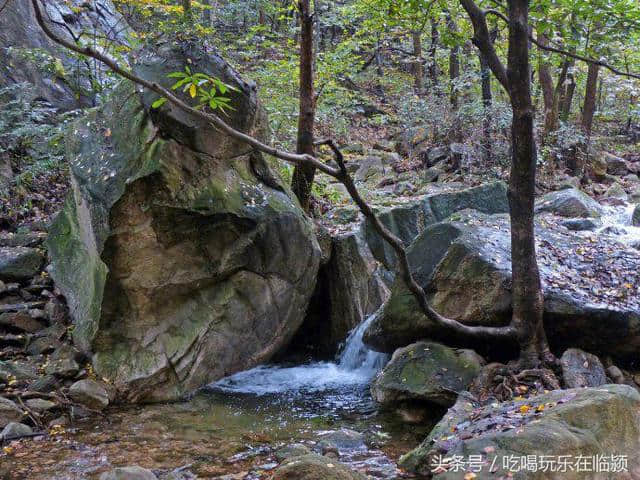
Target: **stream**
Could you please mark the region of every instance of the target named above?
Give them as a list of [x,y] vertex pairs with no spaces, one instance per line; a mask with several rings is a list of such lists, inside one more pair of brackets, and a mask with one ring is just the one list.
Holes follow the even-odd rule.
[[153,470],[160,478],[189,479],[192,472],[200,478],[214,478],[225,475],[225,480],[266,478],[277,463],[274,453],[280,447],[298,442],[319,453],[328,446],[337,447],[341,461],[373,478],[393,479],[402,477],[394,460],[417,445],[426,435],[433,425],[410,426],[402,425],[394,415],[377,412],[369,393],[369,382],[388,360],[387,356],[367,349],[362,342],[363,333],[374,317],[370,317],[352,331],[335,362],[316,362],[303,365],[265,365],[237,374],[205,387],[187,402],[132,407],[112,410],[104,419],[91,418],[75,423],[58,437],[33,441],[31,449],[14,456],[16,478],[70,480],[97,479],[100,473],[114,466],[139,465]]

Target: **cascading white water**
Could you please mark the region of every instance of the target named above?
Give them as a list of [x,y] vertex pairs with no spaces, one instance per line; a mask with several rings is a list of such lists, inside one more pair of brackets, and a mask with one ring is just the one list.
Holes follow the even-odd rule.
[[602,226],[598,230],[599,233],[612,235],[617,240],[625,244],[632,244],[640,241],[640,227],[635,227],[630,224],[635,205],[627,205],[618,206],[605,206],[603,215],[601,216]]
[[299,391],[310,392],[317,392],[340,389],[344,387],[366,385],[377,372],[383,367],[387,360],[387,355],[375,352],[367,348],[362,341],[364,332],[374,319],[376,314],[366,319],[351,332],[346,341],[345,346],[336,362],[319,362],[291,367],[283,367],[275,365],[264,365],[223,379],[211,385],[214,390],[241,393],[250,393],[260,395]]

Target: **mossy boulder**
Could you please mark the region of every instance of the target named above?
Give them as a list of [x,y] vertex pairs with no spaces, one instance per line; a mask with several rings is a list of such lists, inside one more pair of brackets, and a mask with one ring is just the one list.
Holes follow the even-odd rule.
[[371,387],[372,396],[376,402],[387,408],[394,408],[405,402],[433,404],[446,407],[453,406],[459,393],[466,390],[480,371],[484,363],[483,359],[472,350],[454,349],[435,342],[419,342],[396,351],[388,364],[378,375]]
[[362,474],[350,469],[345,465],[329,457],[322,456],[315,454],[308,454],[310,455],[297,456],[287,459],[275,472],[273,476],[273,480],[364,480],[367,478]]
[[[52,260],[51,274],[67,298],[74,323],[73,338],[79,348],[92,354],[95,370],[114,384],[122,401],[153,401],[175,399],[221,377],[266,361],[288,343],[302,321],[316,278],[321,253],[312,226],[287,188],[261,155],[202,121],[166,104],[158,110],[150,107],[157,97],[126,82],[120,84],[110,101],[75,124],[67,139],[73,191],[53,226],[47,243]],[[166,41],[153,51],[141,51],[133,68],[138,76],[170,87],[172,81],[166,74],[186,68],[216,77],[236,88],[229,94],[233,108],[224,119],[235,128],[263,140],[267,139],[267,121],[253,85],[245,82],[221,57],[200,43]]]
[[537,201],[535,209],[537,213],[548,212],[559,216],[571,218],[584,218],[588,217],[599,218],[602,213],[602,208],[596,201],[580,190],[576,188],[569,188],[546,194]]
[[[640,281],[640,256],[636,250],[627,248],[606,235],[593,235],[588,238],[563,228],[561,218],[548,216],[538,219],[536,227],[538,260],[545,298],[544,311],[545,326],[552,346],[560,351],[574,347],[633,363],[640,347],[640,298],[632,293]],[[511,320],[511,256],[509,219],[507,215],[487,215],[468,210],[453,214],[448,220],[428,227],[408,248],[408,259],[417,282],[424,288],[433,307],[442,314],[469,325],[504,326]],[[516,354],[514,345],[492,343],[454,335],[427,319],[402,279],[396,278],[382,314],[377,316],[365,333],[363,341],[378,351],[390,353],[396,349],[423,339],[442,341],[450,345],[476,349],[481,355]]]
[[[475,405],[462,396],[420,446],[402,457],[399,462],[400,467],[417,474],[430,477],[432,470],[441,467],[440,473],[433,478],[445,480],[462,479],[468,473],[473,473],[476,480],[501,478],[538,479],[560,478],[570,480],[617,478],[637,478],[640,474],[640,462],[636,454],[640,446],[640,395],[634,388],[624,385],[607,385],[597,388],[558,390],[526,399],[485,406]],[[627,460],[626,470],[618,460],[618,471],[597,470],[592,462],[590,469],[588,463],[597,457],[609,465],[614,465],[612,455]],[[555,460],[556,470],[537,468],[544,459]],[[582,460],[581,467],[558,471],[558,462],[563,459],[573,467]],[[535,463],[520,469],[522,457],[532,459]],[[451,463],[454,458],[462,458],[468,464],[455,466]],[[470,466],[469,461],[474,461],[475,468]]]

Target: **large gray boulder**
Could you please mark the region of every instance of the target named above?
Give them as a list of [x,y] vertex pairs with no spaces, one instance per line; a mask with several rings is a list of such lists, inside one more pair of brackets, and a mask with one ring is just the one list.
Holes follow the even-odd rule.
[[[640,300],[637,289],[640,284],[640,253],[615,242],[609,237],[592,234],[588,237],[570,232],[548,217],[537,224],[537,252],[545,299],[545,326],[553,346],[564,349],[572,346],[626,360],[634,360],[640,345]],[[509,323],[511,316],[511,262],[509,220],[507,215],[488,216],[471,210],[452,215],[451,220],[430,226],[412,244],[408,251],[409,262],[417,282],[425,288],[432,306],[442,314],[470,325],[502,326]],[[396,279],[383,311],[365,333],[364,341],[377,350],[390,353],[399,348],[422,339],[443,340],[448,344],[478,348],[481,353],[496,346],[463,338],[456,338],[427,319],[401,279]]]
[[273,480],[366,480],[364,475],[349,468],[345,465],[329,457],[322,456],[315,454],[299,456],[291,457],[285,460],[281,466],[276,469],[272,477]]
[[[156,111],[150,107],[157,97],[149,92],[141,94],[126,81],[119,86],[112,100],[74,125],[68,145],[73,192],[50,231],[48,245],[52,261],[51,275],[67,298],[74,324],[73,339],[80,349],[92,353],[95,371],[115,385],[120,401],[154,401],[174,399],[222,377],[266,361],[287,344],[302,322],[317,276],[320,254],[313,227],[265,159],[242,143],[227,136],[203,122],[167,105]],[[255,86],[245,82],[220,56],[199,44],[167,41],[152,52],[141,52],[134,67],[136,74],[169,87],[168,73],[183,70],[189,59],[191,70],[211,75],[238,89],[229,93],[233,109],[225,119],[235,128],[265,141],[267,129],[266,116],[257,99]]]
[[40,250],[26,247],[0,247],[0,280],[11,281],[24,281],[29,279],[39,273],[44,261],[44,255]]
[[[506,478],[516,478],[525,480],[557,478],[571,480],[640,478],[640,467],[637,452],[640,447],[640,395],[634,388],[624,385],[607,385],[597,388],[558,390],[531,398],[480,407],[472,404],[462,396],[421,445],[401,458],[399,464],[403,468],[418,475],[430,477],[432,471],[437,469],[440,473],[433,478],[445,480],[459,480],[471,471],[475,480]],[[559,462],[563,460],[572,466],[561,472]],[[597,457],[603,466],[597,470],[593,462]],[[522,458],[535,462],[523,467]],[[456,463],[455,458],[463,459],[466,464]],[[547,468],[541,468],[546,458]],[[610,466],[608,471],[601,469]],[[555,459],[554,467],[550,462]]]
[[576,188],[569,188],[546,194],[537,201],[535,209],[536,213],[548,212],[559,216],[573,218],[583,218],[590,217],[599,218],[602,213],[602,208],[596,201],[580,190]]
[[[36,22],[35,15],[30,0],[8,1],[0,16],[0,88],[8,85],[25,82],[34,86],[34,98],[47,101],[57,108],[65,110],[91,106],[94,101],[92,92],[94,83],[106,80],[104,67],[71,54],[48,38]],[[68,41],[91,42],[93,34],[101,42],[107,41],[117,45],[126,43],[130,31],[125,20],[117,11],[111,0],[98,0],[90,2],[83,0],[45,0],[43,13],[49,27],[59,37]]]
[[[378,213],[380,221],[407,246],[430,225],[445,219],[454,213],[466,209],[472,209],[488,214],[507,213],[509,209],[507,194],[507,185],[503,182],[492,182],[475,187],[434,193],[423,197],[419,201],[390,207]],[[372,223],[367,218],[362,228],[367,242],[375,258],[391,271],[395,270],[396,262],[396,256],[393,250],[374,229]]]

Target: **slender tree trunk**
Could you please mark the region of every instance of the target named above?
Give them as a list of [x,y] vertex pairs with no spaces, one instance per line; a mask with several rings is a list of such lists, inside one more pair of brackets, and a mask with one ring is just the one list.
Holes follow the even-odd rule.
[[[551,72],[551,67],[545,53],[539,48],[538,55],[538,75],[543,97],[544,109],[544,119],[543,144],[548,135],[557,129],[558,112],[557,111],[557,104],[555,100],[555,94]],[[548,45],[548,38],[543,34],[539,34],[538,39],[543,45]]]
[[[300,73],[299,109],[297,143],[297,153],[314,155],[314,141],[315,101],[313,73],[313,40],[313,17],[310,11],[310,0],[300,0],[300,12],[301,31],[300,40]],[[307,164],[302,164],[295,167],[292,179],[292,189],[304,210],[309,213],[312,187],[315,174],[315,167]]]
[[423,91],[423,76],[422,51],[422,35],[420,31],[412,31],[413,52],[414,60],[413,64],[414,84],[414,88],[417,95],[421,95]]
[[190,17],[192,12],[191,0],[181,0],[182,5],[183,9],[183,13],[186,18]]
[[509,0],[509,44],[507,73],[513,114],[512,131],[512,163],[509,187],[509,197],[511,224],[512,278],[513,316],[512,322],[518,333],[522,361],[526,364],[537,364],[548,351],[547,342],[543,324],[543,295],[536,256],[534,222],[535,181],[537,157],[534,129],[534,112],[531,95],[531,77],[529,59],[529,31],[528,22],[529,0]]
[[592,130],[594,116],[596,108],[597,92],[598,79],[600,67],[596,64],[590,63],[588,69],[587,81],[586,85],[582,121],[582,127],[589,138]]
[[490,165],[492,158],[491,124],[492,91],[491,88],[491,73],[490,68],[483,54],[480,51],[479,55],[482,93],[482,99],[484,112],[483,125],[483,149],[485,164]]
[[573,73],[569,73],[567,76],[568,83],[562,103],[562,112],[561,117],[564,122],[568,121],[573,103],[573,98],[575,93],[576,87],[575,77],[574,77]]
[[[458,93],[455,84],[460,75],[460,61],[459,57],[460,47],[456,44],[450,48],[449,63],[450,93],[450,101],[451,105],[454,110],[458,110]],[[451,16],[447,16],[447,21],[450,31],[457,32],[457,25]]]
[[439,43],[439,39],[438,22],[432,18],[431,23],[431,42],[429,50],[429,59],[428,74],[430,81],[432,87],[438,87],[438,77],[437,52],[437,48]]

